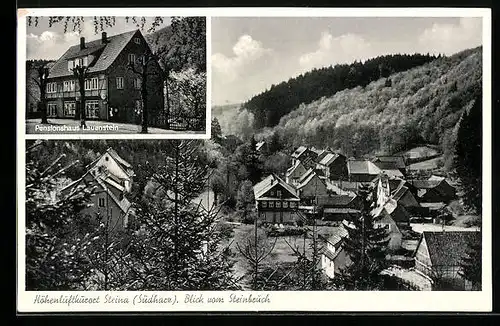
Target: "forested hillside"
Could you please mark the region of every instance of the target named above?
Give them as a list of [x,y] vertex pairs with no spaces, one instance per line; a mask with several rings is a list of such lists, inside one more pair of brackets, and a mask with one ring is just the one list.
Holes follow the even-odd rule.
[[262,93],[253,97],[247,102],[243,104],[243,108],[253,113],[255,117],[254,127],[258,129],[277,125],[282,117],[296,109],[302,103],[310,103],[323,97],[329,97],[339,91],[360,86],[364,87],[371,82],[388,76],[394,73],[407,70],[435,60],[435,56],[416,54],[410,55],[409,54],[385,55],[370,59],[362,63],[357,61],[351,64],[342,64],[313,70],[297,77],[273,86]]
[[296,110],[282,118],[278,126],[274,128],[284,139],[296,145],[330,146],[341,150],[348,155],[359,155],[376,151],[391,153],[403,150],[417,143],[424,142],[441,145],[445,151],[452,147],[458,122],[464,110],[472,105],[475,97],[482,93],[482,47],[464,51],[449,57],[444,57],[405,72],[398,73],[371,83],[365,87],[359,87],[338,92],[334,96],[321,99],[307,105],[303,104]]

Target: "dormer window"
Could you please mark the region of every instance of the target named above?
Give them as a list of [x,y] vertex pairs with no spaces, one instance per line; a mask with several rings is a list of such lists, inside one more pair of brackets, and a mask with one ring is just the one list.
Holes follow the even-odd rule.
[[72,71],[72,70],[74,67],[74,62],[73,60],[69,60],[68,63],[68,71]]
[[140,43],[140,38],[139,37],[135,37],[134,39],[134,43],[136,44],[140,44],[141,42]]

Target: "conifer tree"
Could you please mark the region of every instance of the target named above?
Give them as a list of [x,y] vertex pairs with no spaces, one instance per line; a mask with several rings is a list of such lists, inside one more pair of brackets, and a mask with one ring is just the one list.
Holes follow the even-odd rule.
[[460,189],[462,193],[462,199],[465,206],[473,211],[477,214],[481,214],[482,196],[482,102],[481,96],[477,96],[474,104],[469,112],[465,111],[462,118],[458,129],[456,147],[454,162],[456,173],[460,181]]
[[199,143],[195,141],[175,141],[171,143],[171,151],[165,152],[165,164],[149,168],[151,179],[156,188],[155,194],[145,197],[136,206],[136,218],[140,228],[132,238],[130,250],[132,263],[128,265],[135,280],[129,287],[144,290],[187,290],[228,289],[234,287],[231,272],[231,264],[228,258],[228,251],[221,246],[222,235],[217,227],[219,220],[219,208],[215,207],[203,208],[201,203],[196,204],[193,200],[207,188],[207,166],[198,160]]
[[478,237],[479,241],[470,241],[467,245],[466,255],[462,259],[460,265],[461,269],[459,273],[463,278],[471,282],[473,290],[481,290],[482,278],[482,247],[480,241],[481,237]]
[[333,280],[335,287],[346,290],[380,290],[383,286],[383,278],[380,273],[386,266],[386,250],[389,240],[386,230],[382,227],[376,226],[377,219],[372,216],[371,211],[374,207],[373,194],[371,187],[367,186],[362,186],[359,190],[358,194],[363,200],[360,216],[352,216],[348,222],[342,226],[346,228],[348,234],[342,245],[350,259],[350,263],[345,267],[340,270]]
[[83,187],[75,187],[69,193],[61,194],[60,178],[70,165],[64,167],[60,164],[65,155],[61,156],[47,166],[41,166],[37,156],[40,148],[44,146],[43,141],[28,145],[26,156],[26,239],[25,247],[26,253],[26,286],[27,290],[41,291],[46,290],[80,290],[85,289],[87,280],[91,272],[91,268],[85,254],[86,250],[92,241],[88,234],[81,237],[75,236],[75,218],[78,212],[88,204],[91,196],[91,191]]

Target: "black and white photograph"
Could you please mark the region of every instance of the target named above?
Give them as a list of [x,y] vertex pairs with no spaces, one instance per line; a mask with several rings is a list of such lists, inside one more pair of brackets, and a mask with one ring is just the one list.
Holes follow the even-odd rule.
[[[483,27],[481,18],[469,17],[426,18],[394,17],[213,17],[212,24],[213,121],[212,140],[218,141],[223,152],[235,154],[227,156],[232,180],[225,189],[235,203],[234,239],[246,239],[260,231],[271,245],[267,250],[262,243],[262,258],[254,268],[251,285],[254,289],[323,290],[378,290],[457,291],[481,289],[481,156]],[[238,260],[243,262],[256,258],[243,250]]]
[[206,130],[206,88],[206,17],[152,17],[78,16],[31,16],[27,18],[26,45],[26,134],[204,134]]
[[[289,10],[278,16],[268,16],[263,8],[231,16],[237,9],[210,9],[201,17],[44,17],[37,22],[28,16],[27,79],[26,133],[39,126],[72,125],[83,130],[84,126],[117,125],[130,139],[110,139],[95,133],[93,138],[78,139],[34,137],[18,138],[19,202],[18,288],[24,299],[19,301],[27,311],[255,311],[486,311],[491,308],[491,228],[490,165],[481,159],[491,150],[489,118],[490,64],[489,16],[482,10],[410,17],[393,13],[386,16],[350,13],[326,16],[324,11]],[[141,139],[133,133],[185,133],[177,139]],[[209,139],[193,139],[188,132],[200,128],[211,131]],[[208,34],[209,46],[197,46]],[[116,90],[120,76],[123,90]]]

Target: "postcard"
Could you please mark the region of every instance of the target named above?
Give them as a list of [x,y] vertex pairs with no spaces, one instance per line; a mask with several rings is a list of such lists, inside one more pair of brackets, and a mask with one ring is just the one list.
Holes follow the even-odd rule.
[[485,312],[492,310],[491,209],[491,14],[488,8],[455,8],[129,8],[18,9],[18,86],[17,288],[19,313],[102,312]]

